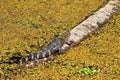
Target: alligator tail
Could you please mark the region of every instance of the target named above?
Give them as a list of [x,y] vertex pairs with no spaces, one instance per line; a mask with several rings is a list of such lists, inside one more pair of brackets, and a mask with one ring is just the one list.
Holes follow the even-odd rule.
[[42,59],[51,55],[51,51],[49,50],[42,52],[39,51],[33,54],[32,53],[24,58],[22,58],[19,62],[19,64],[23,64],[27,62],[27,61],[31,61],[35,59]]

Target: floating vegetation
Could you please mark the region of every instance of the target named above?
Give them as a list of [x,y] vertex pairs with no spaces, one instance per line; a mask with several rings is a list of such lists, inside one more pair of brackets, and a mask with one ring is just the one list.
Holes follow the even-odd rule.
[[83,68],[77,71],[78,74],[87,75],[94,75],[100,72],[101,71],[100,68],[98,68],[86,67],[87,68]]
[[[120,78],[116,76],[120,74],[119,64],[120,60],[119,54],[120,50],[120,43],[119,45],[120,37],[120,22],[120,13],[115,16],[114,15],[112,20],[108,23],[100,30],[94,34],[88,39],[82,42],[77,46],[73,48],[72,48],[64,54],[59,56],[55,60],[56,62],[52,61],[36,66],[33,68],[28,69],[24,68],[20,69],[19,65],[14,64],[10,64],[7,62],[12,62],[10,57],[16,56],[14,57],[21,56],[25,56],[29,54],[29,52],[36,52],[36,51],[44,49],[51,41],[53,39],[54,35],[58,33],[61,34],[71,29],[75,26],[79,24],[81,22],[88,16],[92,14],[96,10],[100,7],[105,4],[106,0],[63,0],[59,1],[55,0],[17,0],[13,1],[9,0],[1,0],[0,19],[0,80],[55,80],[68,80],[66,79],[75,80],[100,80],[102,76],[103,80],[119,80]],[[78,74],[74,74],[76,71],[85,66],[89,66],[90,65],[96,65],[103,69],[102,70],[99,74],[91,76],[86,76],[83,78]]]

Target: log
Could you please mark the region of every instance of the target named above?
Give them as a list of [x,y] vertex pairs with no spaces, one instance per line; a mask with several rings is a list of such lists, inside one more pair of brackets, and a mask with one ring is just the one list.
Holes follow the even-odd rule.
[[62,47],[63,52],[64,51],[72,46],[77,44],[79,43],[86,38],[91,34],[93,33],[100,28],[101,28],[101,26],[109,21],[116,12],[117,14],[120,10],[120,0],[110,0],[106,5],[98,10],[98,11],[94,13],[89,17],[85,20],[70,31],[70,37],[69,35],[68,40],[69,44],[65,43],[64,44]]

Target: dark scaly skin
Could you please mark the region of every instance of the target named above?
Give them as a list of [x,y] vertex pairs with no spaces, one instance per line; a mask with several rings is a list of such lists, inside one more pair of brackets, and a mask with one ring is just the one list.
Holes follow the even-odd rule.
[[19,64],[23,64],[27,62],[27,61],[31,61],[35,59],[42,59],[46,57],[50,57],[48,56],[58,53],[56,54],[60,54],[62,52],[61,47],[62,46],[60,42],[56,36],[55,38],[52,42],[52,43],[48,45],[48,47],[44,50],[42,51],[44,52],[41,52],[39,51],[33,54],[28,55],[27,57],[23,58],[19,61]]

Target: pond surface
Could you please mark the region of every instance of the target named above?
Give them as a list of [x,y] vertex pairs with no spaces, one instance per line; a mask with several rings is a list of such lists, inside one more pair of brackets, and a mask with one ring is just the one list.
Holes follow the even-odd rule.
[[[65,32],[70,30],[80,23],[106,3],[106,1],[104,0],[63,0],[59,1],[53,0],[20,0],[10,1],[12,0],[2,0],[1,2],[0,17],[1,15],[0,22],[0,78],[4,80],[4,79],[13,80],[39,80],[37,79],[44,80],[98,80],[113,80],[111,79],[119,80],[120,70],[119,65],[120,67],[120,55],[119,57],[120,51],[120,12],[111,19],[109,23],[105,24],[100,30],[93,34],[89,38],[82,42],[78,45],[72,48],[52,61],[49,61],[43,64],[30,68],[22,68],[22,70],[19,69],[19,65],[15,64],[9,64],[13,62],[13,60],[11,60],[11,57],[16,56],[25,56],[29,54],[31,52],[35,52],[39,50],[42,50],[49,44],[56,34],[62,35]],[[82,75],[76,73],[78,70],[89,66],[95,66],[100,68],[100,73],[91,76],[89,75],[82,76]]]

